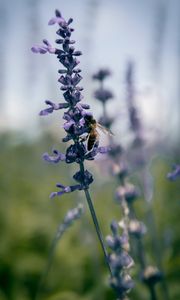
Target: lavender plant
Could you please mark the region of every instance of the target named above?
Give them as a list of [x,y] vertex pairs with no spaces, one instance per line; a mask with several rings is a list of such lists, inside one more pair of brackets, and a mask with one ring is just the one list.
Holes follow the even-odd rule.
[[77,59],[82,53],[74,48],[75,41],[71,37],[72,33],[74,30],[70,25],[73,21],[72,17],[67,21],[63,18],[59,10],[55,10],[55,16],[49,21],[49,25],[57,24],[59,28],[56,32],[58,36],[56,43],[62,47],[60,49],[52,46],[46,39],[43,40],[43,44],[39,46],[32,46],[32,52],[41,54],[50,53],[56,55],[63,68],[58,70],[60,76],[58,81],[61,85],[60,90],[63,91],[64,102],[60,103],[55,103],[49,100],[44,101],[49,107],[44,109],[39,113],[42,117],[50,114],[57,110],[66,109],[63,115],[65,122],[63,126],[66,133],[66,135],[61,141],[66,142],[72,141],[66,150],[66,153],[62,153],[58,150],[54,150],[52,155],[45,153],[43,156],[44,160],[53,163],[65,162],[67,164],[75,163],[79,166],[79,170],[73,175],[73,179],[77,182],[73,185],[64,185],[60,183],[55,184],[59,190],[51,193],[50,198],[52,198],[76,191],[84,191],[85,195],[97,233],[109,271],[112,277],[112,272],[105,243],[100,229],[99,224],[89,190],[89,186],[93,181],[93,175],[86,169],[84,164],[86,160],[93,160],[98,153],[107,153],[107,148],[99,146],[99,142],[95,140],[92,149],[88,151],[86,143],[87,136],[91,133],[95,120],[91,112],[88,111],[90,107],[88,104],[82,103],[83,97],[81,93],[83,89],[79,84],[82,78],[81,73],[81,69],[78,68],[79,60]]
[[[112,236],[107,236],[107,241],[108,245],[112,252],[109,257],[111,268],[113,272],[113,276],[110,282],[111,286],[114,288],[118,295],[119,299],[127,299],[127,293],[133,288],[134,284],[129,274],[129,269],[133,264],[133,259],[129,256],[128,252],[130,251],[129,238],[129,216],[128,199],[125,195],[127,189],[128,189],[127,193],[129,197],[133,198],[133,192],[135,192],[130,185],[126,184],[125,179],[127,175],[127,169],[122,158],[122,149],[121,145],[114,142],[112,137],[113,136],[109,135],[109,141],[111,144],[111,148],[108,152],[108,156],[110,157],[111,165],[111,171],[114,176],[116,176],[120,185],[116,192],[116,197],[121,198],[118,202],[121,206],[122,218],[119,224],[115,221],[111,223]],[[100,88],[97,89],[94,94],[95,98],[102,103],[103,109],[103,113],[99,120],[104,126],[110,130],[111,126],[114,122],[114,118],[109,117],[107,111],[107,101],[113,98],[112,92],[108,90],[104,87],[104,80],[112,73],[107,69],[100,69],[97,73],[93,75],[93,79],[98,81],[100,84]],[[118,232],[120,228],[124,231],[123,232],[121,237]],[[119,193],[122,195],[119,197]]]
[[123,300],[128,299],[127,295],[134,286],[134,283],[129,274],[129,269],[134,265],[134,261],[128,253],[129,249],[129,238],[126,229],[125,225],[124,227],[122,236],[119,233],[119,225],[116,221],[112,221],[111,226],[112,236],[108,236],[107,235],[106,240],[111,252],[109,255],[109,259],[113,274],[113,276],[110,281],[110,284],[112,288],[116,291],[119,300]]
[[[114,143],[111,138],[112,148],[108,153],[108,155],[111,161],[111,173],[117,178],[119,185],[115,193],[115,199],[120,204],[122,211],[122,220],[118,223],[123,229],[123,234],[126,238],[126,249],[135,255],[140,265],[141,273],[141,279],[147,286],[150,292],[151,300],[156,300],[157,298],[154,285],[162,279],[162,275],[158,268],[147,264],[144,246],[143,243],[143,237],[146,232],[146,227],[142,222],[137,219],[133,203],[140,195],[139,189],[129,182],[128,177],[128,172],[126,160],[123,154],[124,151],[121,145]],[[135,145],[139,146],[143,144],[140,122],[138,118],[136,110],[132,102],[133,90],[132,87],[129,91],[129,111],[132,128],[136,134]],[[95,91],[95,96],[103,105],[103,114],[100,119],[110,130],[112,123],[108,123],[109,118],[106,107],[106,97],[99,97]],[[106,94],[102,83],[106,77],[110,75],[110,72],[105,69],[100,71],[92,77],[97,80],[100,82],[101,95]],[[126,288],[123,292],[122,284],[123,280],[123,273],[115,271],[115,276],[114,281],[117,285],[113,285],[113,287],[118,289],[118,282],[121,293],[120,294],[123,300],[126,295]],[[115,252],[113,255],[115,263],[113,263],[113,270],[118,261],[122,261],[121,256],[116,258],[116,248],[115,237],[108,237],[108,244]],[[111,226],[113,234],[117,236],[117,228],[115,224]],[[130,250],[128,242],[130,234],[131,240],[131,245],[135,251]],[[127,78],[131,81],[131,76]],[[130,285],[132,289],[132,281]],[[111,258],[111,263],[114,261]]]
[[[168,288],[165,280],[162,263],[162,255],[160,255],[160,251],[159,246],[159,240],[157,237],[157,233],[155,221],[152,209],[153,188],[152,179],[148,167],[148,160],[149,158],[147,154],[149,152],[145,149],[146,143],[144,135],[144,130],[142,122],[139,116],[139,113],[135,101],[134,73],[134,63],[130,60],[127,65],[126,76],[126,85],[127,95],[126,100],[128,111],[130,128],[133,134],[132,151],[132,155],[135,155],[136,167],[142,167],[140,174],[140,179],[142,183],[143,190],[143,194],[145,201],[147,213],[146,214],[147,218],[147,222],[148,228],[150,232],[153,244],[154,252],[156,254],[156,258],[158,267],[146,266],[148,272],[145,271],[144,274],[149,274],[149,270],[152,276],[154,271],[156,277],[155,284],[157,281],[161,281],[161,287],[164,299],[168,300],[169,298]],[[149,285],[151,293],[155,294],[154,288],[151,283],[154,281],[150,281]],[[144,265],[141,263],[142,269]],[[161,272],[157,270],[160,268]]]
[[84,211],[83,208],[82,204],[79,204],[78,206],[68,211],[65,216],[63,222],[61,222],[58,226],[57,231],[53,240],[51,246],[49,253],[49,255],[46,267],[43,272],[41,278],[36,295],[36,300],[40,297],[40,294],[46,278],[49,272],[51,266],[55,251],[56,247],[58,243],[61,239],[64,234],[73,224],[76,220],[80,219]]

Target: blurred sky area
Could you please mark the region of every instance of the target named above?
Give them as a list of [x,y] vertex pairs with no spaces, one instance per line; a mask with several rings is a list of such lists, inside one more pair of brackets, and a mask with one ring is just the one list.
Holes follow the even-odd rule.
[[[180,0],[174,0],[62,0],[14,0],[10,1],[0,0],[0,99],[1,103],[0,120],[0,131],[11,129],[25,130],[27,133],[38,132],[41,121],[38,112],[45,107],[44,100],[48,99],[56,101],[62,101],[62,94],[59,90],[59,86],[57,82],[59,63],[54,55],[35,55],[30,51],[31,45],[40,43],[44,37],[53,42],[56,37],[55,33],[56,28],[47,25],[48,21],[54,14],[55,7],[59,9],[66,18],[73,17],[75,32],[73,38],[77,40],[76,47],[83,52],[80,65],[83,71],[83,81],[85,101],[90,103],[97,118],[101,111],[101,107],[92,97],[93,91],[96,87],[95,83],[92,83],[91,76],[100,67],[109,67],[114,74],[107,82],[107,86],[112,88],[116,98],[109,106],[110,111],[119,115],[119,119],[123,119],[126,93],[125,86],[125,72],[128,59],[135,62],[135,74],[136,100],[142,117],[145,124],[150,127],[154,127],[165,136],[178,137],[179,124],[180,92],[179,80],[180,70]],[[50,115],[48,123],[53,120]]]

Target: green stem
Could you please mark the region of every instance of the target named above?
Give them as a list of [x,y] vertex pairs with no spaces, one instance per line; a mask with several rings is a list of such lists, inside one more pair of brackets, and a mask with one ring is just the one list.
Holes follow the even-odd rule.
[[155,289],[154,285],[153,284],[148,286],[150,291],[151,296],[151,300],[157,300]]
[[[103,237],[102,233],[101,232],[97,217],[95,211],[88,188],[85,188],[84,190],[86,198],[89,208],[92,218],[96,231],[97,235],[101,245],[104,255],[106,263],[110,273],[111,277],[113,277],[112,271],[110,266],[108,258],[108,254]],[[83,174],[84,172],[84,167],[83,163],[80,163],[80,169]]]
[[65,227],[62,223],[61,225],[58,229],[50,247],[48,259],[47,264],[41,276],[37,290],[35,298],[35,300],[38,300],[41,294],[43,285],[44,285],[45,281],[46,278],[50,270],[52,263],[55,252],[55,251],[57,244],[61,238],[65,230]]

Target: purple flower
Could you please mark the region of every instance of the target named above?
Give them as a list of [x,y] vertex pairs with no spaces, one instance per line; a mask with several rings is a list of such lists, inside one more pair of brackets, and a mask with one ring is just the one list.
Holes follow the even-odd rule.
[[[77,51],[73,45],[75,41],[71,39],[71,35],[74,29],[69,26],[73,22],[72,17],[66,22],[59,11],[55,10],[55,16],[49,21],[49,25],[57,24],[59,27],[57,31],[58,38],[55,42],[62,47],[60,48],[52,48],[51,44],[46,40],[43,40],[44,45],[31,47],[33,52],[43,54],[48,52],[56,55],[58,60],[64,66],[57,71],[60,75],[58,81],[60,84],[60,89],[63,93],[65,103],[60,103],[56,104],[48,100],[46,102],[49,107],[41,111],[39,115],[44,116],[53,113],[55,110],[66,109],[62,118],[65,120],[63,127],[67,135],[61,141],[66,142],[70,141],[73,143],[68,146],[64,155],[56,150],[53,151],[53,155],[49,156],[46,152],[43,157],[46,161],[50,162],[57,163],[63,160],[68,164],[73,163],[77,163],[79,166],[79,170],[74,174],[73,178],[78,184],[66,186],[60,183],[56,185],[59,190],[51,193],[50,198],[72,192],[78,190],[83,190],[86,198],[100,243],[102,247],[106,263],[111,275],[111,269],[105,245],[93,204],[89,191],[89,186],[93,181],[93,177],[91,173],[85,170],[84,163],[85,160],[93,160],[98,153],[107,153],[106,148],[102,147],[99,147],[99,141],[95,142],[91,150],[89,152],[86,141],[90,132],[91,132],[96,121],[93,117],[92,113],[86,112],[91,107],[87,104],[81,103],[83,97],[81,93],[83,89],[79,84],[81,82],[82,78],[80,74],[82,70],[77,67],[80,62],[77,57],[81,55],[81,51]],[[67,223],[74,217],[74,213],[67,216]],[[65,228],[65,224],[61,225]]]
[[85,170],[83,173],[80,171],[79,170],[76,174],[75,173],[73,177],[77,182],[81,183],[81,184],[83,187],[84,188],[88,187],[93,181],[93,177],[91,173],[89,172],[87,171],[89,170]]
[[69,106],[69,104],[67,103],[62,103],[56,104],[48,100],[46,100],[45,103],[50,106],[50,107],[41,111],[40,111],[39,115],[42,116],[43,116],[47,115],[51,113],[55,110],[63,109],[64,108],[68,108]]
[[113,277],[110,281],[111,286],[117,293],[121,298],[119,299],[126,299],[128,298],[124,296],[134,287],[134,283],[130,276],[127,274],[122,277]]
[[84,144],[82,144],[76,143],[78,144],[73,144],[68,147],[66,153],[66,163],[75,163],[73,162],[80,163],[84,157],[84,156],[86,152],[86,148],[85,148]]
[[133,184],[127,183],[129,184],[125,183],[127,184],[123,186],[119,186],[117,189],[115,194],[116,200],[121,202],[125,198],[128,203],[130,203],[135,200],[135,199],[139,197],[140,194],[139,189],[137,189]]
[[116,269],[116,272],[120,272],[122,269],[123,268],[127,268],[127,269],[131,267],[134,263],[131,257],[124,251],[123,252],[122,250],[121,255],[117,254],[111,254],[109,258],[111,266],[115,271]]
[[111,268],[113,276],[111,277],[110,282],[111,287],[116,291],[120,299],[124,299],[126,294],[129,290],[133,288],[134,284],[131,278],[128,274],[128,269],[132,267],[134,264],[134,262],[130,255],[128,254],[127,249],[129,249],[128,235],[124,232],[121,237],[118,232],[119,230],[119,226],[117,222],[113,221],[111,225],[112,236],[107,236],[106,241],[108,245],[111,250],[111,252],[109,255],[109,261]]
[[129,233],[137,238],[141,238],[147,231],[147,229],[144,223],[139,221],[135,219],[131,219],[129,223],[129,227],[128,229]]
[[[62,118],[65,120],[63,127],[67,135],[62,140],[63,142],[72,141],[72,144],[68,146],[65,155],[56,150],[54,150],[52,156],[46,153],[42,156],[46,161],[56,163],[63,161],[69,164],[72,163],[76,163],[80,165],[86,160],[93,160],[98,153],[107,153],[106,148],[100,147],[97,141],[91,151],[88,151],[86,147],[86,139],[91,129],[91,123],[89,119],[94,120],[92,113],[87,111],[91,107],[87,104],[81,102],[83,98],[82,93],[83,88],[79,85],[82,79],[81,70],[77,67],[79,63],[78,56],[82,55],[81,51],[75,49],[73,45],[76,42],[70,38],[74,29],[69,26],[73,21],[71,17],[66,23],[59,10],[55,10],[55,17],[51,18],[48,24],[51,25],[57,24],[59,28],[56,32],[59,38],[55,40],[56,44],[61,46],[61,48],[54,48],[45,38],[43,41],[43,45],[32,47],[32,52],[37,53],[44,54],[48,52],[56,55],[58,60],[63,66],[63,68],[58,70],[60,76],[58,81],[61,85],[59,89],[63,91],[63,95],[65,102],[57,104],[49,100],[44,101],[49,106],[39,112],[42,117],[50,114],[59,109],[66,109]],[[78,189],[87,188],[93,181],[93,176],[87,171],[76,172],[76,174],[72,177],[81,184],[73,186],[57,186],[62,189],[58,192],[51,193],[51,197],[60,196],[65,193],[74,191]],[[105,93],[100,95],[101,99],[103,96],[103,101],[107,101],[113,95],[105,90]],[[108,75],[108,70],[104,71],[98,74],[100,81]]]
[[50,22],[49,20],[48,25],[54,25],[56,23],[60,25],[60,23],[63,27],[63,24],[67,24],[66,23],[59,10],[57,10],[56,8],[55,13],[56,16],[50,19]]
[[80,203],[78,206],[68,211],[64,219],[63,224],[63,226],[64,224],[66,228],[70,226],[74,221],[80,218],[84,210],[83,211],[83,207]]
[[47,153],[44,153],[43,155],[43,159],[46,161],[54,163],[58,163],[60,161],[65,161],[66,158],[65,155],[57,150],[53,150],[53,156],[51,156]]
[[167,174],[167,178],[172,181],[175,181],[179,176],[180,178],[180,165],[173,165],[172,168],[172,172],[170,172]]
[[44,54],[48,52],[52,54],[55,54],[56,49],[52,47],[50,43],[45,39],[44,38],[43,43],[45,44],[40,46],[36,45],[31,48],[32,52],[37,53]]
[[95,98],[100,101],[104,103],[108,101],[109,99],[113,98],[113,95],[111,91],[105,89],[99,88],[101,89],[96,90],[94,94]]
[[59,183],[56,184],[56,185],[59,189],[60,187],[60,191],[56,192],[53,192],[50,194],[50,198],[54,198],[56,196],[61,196],[66,193],[70,193],[76,190],[82,190],[82,186],[80,184],[69,186],[65,186]]
[[106,77],[110,76],[111,74],[110,70],[106,69],[101,69],[96,73],[94,74],[92,78],[95,80],[103,81]]

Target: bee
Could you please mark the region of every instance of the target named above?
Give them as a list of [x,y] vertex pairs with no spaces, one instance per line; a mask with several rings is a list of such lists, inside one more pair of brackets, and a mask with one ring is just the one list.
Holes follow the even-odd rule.
[[89,132],[86,138],[87,142],[87,150],[90,151],[91,151],[96,143],[98,143],[100,135],[97,129],[101,130],[104,134],[111,135],[112,137],[113,133],[112,132],[100,124],[90,115],[89,117],[89,115],[85,117],[85,118],[87,122],[89,130]]

